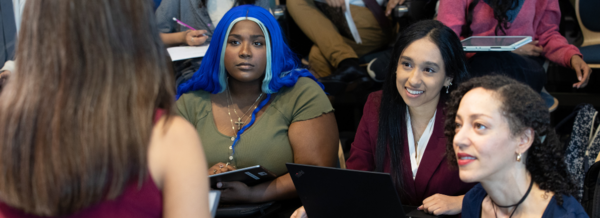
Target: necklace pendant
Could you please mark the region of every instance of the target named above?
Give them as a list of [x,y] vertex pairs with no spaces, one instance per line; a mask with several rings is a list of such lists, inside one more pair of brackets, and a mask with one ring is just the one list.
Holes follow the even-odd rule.
[[238,118],[238,121],[234,123],[237,125],[238,130],[241,129],[241,128],[244,124],[245,123],[241,121],[241,118]]

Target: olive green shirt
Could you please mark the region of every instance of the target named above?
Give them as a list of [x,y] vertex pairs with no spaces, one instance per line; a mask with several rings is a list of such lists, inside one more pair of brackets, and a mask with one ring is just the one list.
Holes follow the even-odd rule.
[[[234,155],[230,147],[233,143],[230,136],[224,135],[218,131],[214,119],[210,97],[210,93],[202,90],[194,91],[183,94],[176,103],[178,113],[194,125],[197,130],[201,140],[209,167],[219,162],[225,163],[230,162],[229,157],[232,156],[237,169],[256,165],[260,165],[279,176],[288,172],[285,163],[294,163],[293,153],[288,136],[289,126],[294,122],[312,119],[333,111],[333,107],[324,92],[316,82],[309,78],[301,77],[293,87],[284,87],[275,95],[273,100],[259,119],[241,135],[239,140],[235,147]],[[302,137],[312,137],[308,135]]]

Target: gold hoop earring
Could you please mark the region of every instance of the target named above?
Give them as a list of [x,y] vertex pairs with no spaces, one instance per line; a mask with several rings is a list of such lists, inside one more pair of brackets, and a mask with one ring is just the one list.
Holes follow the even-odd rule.
[[516,159],[519,163],[521,160],[521,153],[518,153]]

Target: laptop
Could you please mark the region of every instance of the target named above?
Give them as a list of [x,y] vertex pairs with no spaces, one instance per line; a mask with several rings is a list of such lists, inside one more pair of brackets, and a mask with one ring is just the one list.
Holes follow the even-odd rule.
[[390,174],[385,173],[351,170],[344,169],[287,163],[287,167],[296,188],[298,194],[306,210],[308,217],[313,218],[325,218],[336,217],[353,218],[376,217],[380,218],[391,217],[395,218],[402,217],[437,217],[418,210],[412,206],[403,206],[391,178]]
[[464,52],[470,52],[493,51],[512,51],[532,41],[532,36],[472,36],[461,41],[463,48]]

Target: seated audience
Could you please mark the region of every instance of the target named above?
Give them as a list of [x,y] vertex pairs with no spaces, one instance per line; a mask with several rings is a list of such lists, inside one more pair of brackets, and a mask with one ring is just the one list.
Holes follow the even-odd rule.
[[182,118],[172,115],[174,101],[173,80],[164,58],[166,54],[154,22],[147,22],[154,19],[151,1],[139,0],[115,0],[93,1],[69,0],[28,0],[24,10],[23,19],[17,51],[16,71],[12,74],[0,97],[0,175],[0,217],[210,217],[208,206],[208,185],[205,160],[200,141],[192,126]]
[[[324,82],[349,82],[360,77],[367,76],[366,72],[362,72],[359,66],[358,58],[383,47],[387,45],[393,40],[392,35],[392,29],[389,20],[385,15],[381,6],[386,4],[384,0],[370,0],[366,1],[358,0],[349,0],[349,8],[347,8],[344,0],[327,0],[326,2],[329,6],[343,10],[350,10],[354,21],[362,42],[361,44],[356,43],[353,37],[348,38],[341,35],[332,21],[321,12],[315,5],[315,0],[287,0],[287,7],[292,17],[301,29],[311,40],[314,44],[311,49],[308,59],[311,69],[315,72],[318,77],[327,77],[320,80]],[[366,5],[365,2],[370,2],[374,5]]]
[[527,86],[507,77],[495,75],[475,78],[462,84],[454,91],[448,104],[445,131],[447,142],[447,157],[451,164],[458,167],[461,180],[465,182],[481,182],[464,196],[462,217],[588,217],[583,208],[572,195],[576,190],[574,184],[567,171],[564,159],[564,149],[550,123],[550,116],[540,95]]
[[456,32],[460,36],[532,36],[534,41],[511,52],[480,52],[470,58],[469,63],[474,76],[479,76],[501,71],[509,76],[529,85],[539,93],[545,82],[545,71],[542,66],[546,59],[563,66],[572,68],[575,72],[579,81],[572,86],[576,88],[581,88],[587,85],[591,71],[590,67],[584,62],[578,48],[573,45],[569,45],[566,39],[558,32],[560,20],[560,10],[558,0],[505,0],[501,1],[493,0],[458,0],[454,1],[440,1],[438,19]]
[[21,17],[22,13],[26,0],[5,0],[0,6],[0,16],[2,23],[0,26],[0,65],[4,65],[0,71],[0,80],[4,75],[8,75],[12,69],[14,65],[14,56],[15,46],[17,43],[17,35],[19,31],[21,22]]
[[[462,182],[459,178],[458,171],[450,168],[445,156],[445,142],[443,128],[445,115],[444,106],[449,91],[468,78],[464,54],[460,41],[453,31],[438,21],[429,20],[418,22],[410,26],[400,35],[395,44],[389,69],[382,91],[373,92],[368,99],[346,165],[348,169],[391,173],[403,204],[417,206],[426,212],[438,215],[455,215],[461,212],[463,195],[474,185]],[[302,207],[292,217],[301,217],[305,215]]]
[[298,69],[299,63],[283,39],[279,25],[270,12],[258,6],[244,5],[233,8],[223,16],[215,31],[209,48],[201,66],[192,78],[178,87],[177,109],[179,114],[195,125],[197,132],[201,136],[210,169],[208,174],[216,174],[239,168],[261,165],[278,176],[275,180],[249,187],[242,182],[220,182],[216,187],[222,189],[221,202],[241,203],[270,201],[295,197],[295,188],[285,164],[289,162],[323,166],[332,166],[336,164],[339,138],[333,109],[321,86],[310,72],[304,69]]
[[[156,19],[163,42],[168,46],[187,45],[196,46],[209,44],[216,28],[225,13],[234,6],[246,4],[255,4],[269,10],[269,0],[162,0],[156,12]],[[202,58],[196,58],[174,63],[176,84],[179,85],[190,78],[199,68]],[[172,19],[175,18],[197,30],[192,30],[178,24]]]

